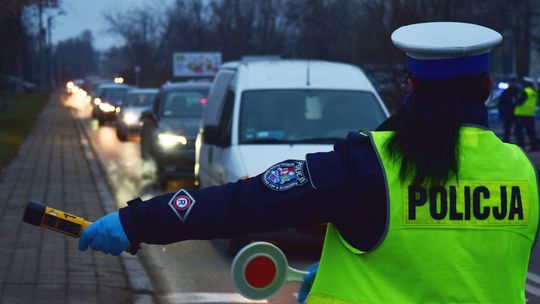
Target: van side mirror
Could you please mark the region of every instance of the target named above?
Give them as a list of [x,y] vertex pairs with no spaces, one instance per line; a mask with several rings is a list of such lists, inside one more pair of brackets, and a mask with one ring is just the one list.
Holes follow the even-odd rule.
[[210,125],[205,125],[203,129],[203,142],[207,144],[218,145],[216,146],[226,147],[230,145],[230,140],[223,138],[223,135],[218,126]]

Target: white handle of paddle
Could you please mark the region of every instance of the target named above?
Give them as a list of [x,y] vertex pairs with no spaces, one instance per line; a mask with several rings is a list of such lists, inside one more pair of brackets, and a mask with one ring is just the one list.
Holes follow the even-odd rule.
[[295,269],[289,266],[288,265],[285,281],[288,282],[302,282],[304,278],[304,277],[308,272]]

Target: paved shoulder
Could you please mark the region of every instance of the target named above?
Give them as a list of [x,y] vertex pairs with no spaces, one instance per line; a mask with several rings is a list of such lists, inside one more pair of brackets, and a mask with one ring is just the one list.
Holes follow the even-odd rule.
[[9,165],[0,181],[0,252],[0,302],[5,303],[132,303],[133,296],[127,276],[120,258],[92,252],[78,252],[77,241],[56,233],[22,223],[22,216],[26,203],[31,200],[43,202],[51,206],[94,220],[105,213],[103,209],[93,177],[81,145],[75,124],[68,110],[56,99],[52,99],[39,117],[35,128],[22,145],[17,158]]

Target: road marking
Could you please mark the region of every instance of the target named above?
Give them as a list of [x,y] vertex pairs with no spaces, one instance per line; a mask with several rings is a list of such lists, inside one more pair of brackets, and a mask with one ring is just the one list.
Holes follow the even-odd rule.
[[237,293],[174,293],[168,295],[164,297],[165,300],[174,303],[268,303],[268,300],[250,300],[244,297]]
[[528,272],[527,277],[527,279],[535,283],[540,284],[540,275],[535,274],[531,272]]

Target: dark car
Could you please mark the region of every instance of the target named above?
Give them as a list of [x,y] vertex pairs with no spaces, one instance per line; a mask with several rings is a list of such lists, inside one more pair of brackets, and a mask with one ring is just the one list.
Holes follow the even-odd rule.
[[122,102],[122,107],[117,120],[117,137],[122,141],[126,141],[129,135],[135,135],[139,134],[141,127],[141,123],[140,119],[142,112],[148,111],[151,107],[156,94],[158,93],[158,89],[148,88],[142,89],[132,89],[127,92]]
[[93,100],[99,96],[100,90],[100,86],[102,86],[106,84],[112,84],[114,83],[109,80],[97,79],[93,79],[89,80],[85,80],[82,86],[82,90],[83,89],[87,92],[88,96],[93,103]]
[[194,174],[195,152],[195,141],[207,96],[211,83],[187,82],[189,83],[168,83],[163,86],[154,100],[151,111],[144,112],[142,116],[141,144],[141,154],[144,159],[152,159],[156,162],[159,185],[165,185],[168,179],[182,177],[192,178]]
[[97,91],[99,95],[94,99],[93,117],[97,119],[100,125],[102,125],[106,122],[115,120],[118,112],[120,111],[121,107],[122,100],[124,96],[131,87],[126,85],[114,84],[103,84],[98,87]]

